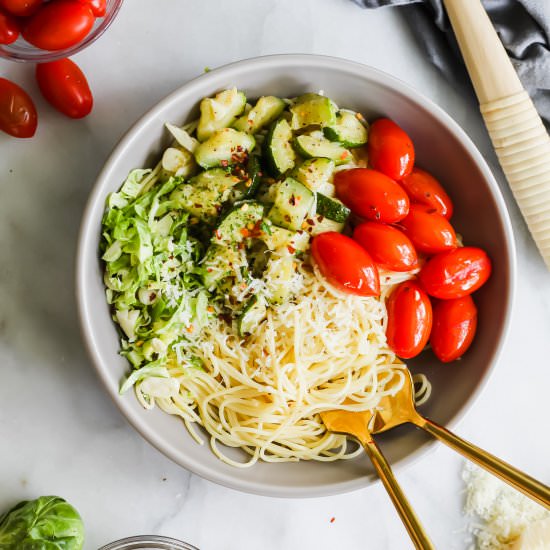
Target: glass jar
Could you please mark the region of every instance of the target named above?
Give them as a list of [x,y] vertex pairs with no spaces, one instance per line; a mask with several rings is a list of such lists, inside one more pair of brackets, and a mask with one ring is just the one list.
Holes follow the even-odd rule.
[[158,536],[136,536],[119,540],[106,545],[98,550],[198,550],[196,547],[182,541],[166,537]]

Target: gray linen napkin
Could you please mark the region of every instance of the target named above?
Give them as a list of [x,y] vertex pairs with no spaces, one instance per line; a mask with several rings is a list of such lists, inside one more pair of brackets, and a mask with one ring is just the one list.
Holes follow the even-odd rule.
[[[531,96],[546,124],[550,125],[550,0],[483,0],[484,5],[525,87]],[[441,0],[352,0],[361,7],[374,8],[388,6],[401,6],[404,15],[419,42],[434,65],[448,78],[456,83],[467,81],[468,77]]]

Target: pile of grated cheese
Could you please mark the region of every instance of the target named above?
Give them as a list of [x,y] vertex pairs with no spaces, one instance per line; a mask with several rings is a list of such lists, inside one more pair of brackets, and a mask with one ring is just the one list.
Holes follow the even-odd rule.
[[466,464],[462,476],[466,486],[466,494],[465,513],[478,519],[471,522],[471,530],[476,538],[476,547],[480,550],[550,550],[550,513],[541,506],[487,472],[471,464]]

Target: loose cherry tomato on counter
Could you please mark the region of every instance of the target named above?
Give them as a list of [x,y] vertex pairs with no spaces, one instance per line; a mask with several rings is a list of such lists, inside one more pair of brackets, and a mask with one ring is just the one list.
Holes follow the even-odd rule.
[[394,180],[399,180],[410,174],[413,168],[415,159],[415,153],[413,144],[410,138],[403,129],[390,119],[382,118],[377,120],[371,125],[369,133],[368,146],[369,163],[374,169],[378,170]]
[[69,59],[65,58],[57,61],[36,65],[36,78],[40,89],[46,100],[62,113],[72,118],[82,118],[89,114],[93,106],[93,96],[85,76],[79,67]]
[[358,244],[353,239],[336,232],[327,232],[318,235],[313,239],[311,247],[312,255],[322,274],[331,284],[345,292],[362,296],[380,296],[380,286],[378,270],[369,254]]
[[491,271],[491,262],[488,256],[482,249],[475,247],[462,247],[436,255],[429,260],[420,271],[419,280],[425,291],[431,296],[442,299],[449,299],[460,298],[472,293],[481,287],[489,278]]
[[451,200],[437,179],[427,172],[418,168],[414,168],[413,171],[399,182],[403,187],[410,198],[411,202],[416,203],[424,204],[433,208],[441,215],[449,220],[452,216],[453,210],[453,205]]
[[106,0],[79,0],[81,3],[89,5],[95,17],[97,18],[105,16],[107,8]]
[[0,129],[8,134],[18,138],[27,138],[31,137],[35,134],[37,126],[37,113],[33,102],[29,95],[21,88],[14,83],[4,78],[0,78]]
[[389,225],[375,222],[364,222],[356,227],[353,234],[353,239],[359,243],[370,255],[379,267],[387,270],[401,272],[409,271],[417,267],[418,262],[416,252],[412,243],[408,237],[400,230]]
[[477,326],[477,309],[470,295],[452,300],[445,300],[437,301],[433,307],[433,325],[430,340],[431,348],[438,359],[445,363],[453,361],[462,356],[470,346],[474,338]]
[[95,18],[89,5],[81,3],[77,0],[56,0],[44,4],[27,22],[23,27],[22,34],[27,41],[36,47],[47,50],[60,50],[74,45],[83,40],[92,28]]
[[10,44],[16,41],[20,34],[19,25],[15,17],[11,15],[6,12],[0,11],[0,44]]
[[378,171],[364,168],[356,168],[335,173],[334,179],[337,195],[354,213],[370,220],[386,223],[394,223],[400,221],[409,213],[409,199],[402,187],[393,180]]
[[386,333],[388,344],[393,351],[401,358],[408,359],[416,356],[423,350],[428,341],[432,327],[432,307],[429,297],[415,281],[406,281],[393,290],[387,302],[388,322]]
[[33,15],[39,8],[43,4],[43,0],[0,0],[0,7],[11,14],[17,16],[25,17]]
[[411,204],[407,217],[400,222],[404,229],[405,234],[408,236],[418,251],[428,254],[435,254],[458,247],[455,231],[447,219],[438,213],[432,207],[420,204]]

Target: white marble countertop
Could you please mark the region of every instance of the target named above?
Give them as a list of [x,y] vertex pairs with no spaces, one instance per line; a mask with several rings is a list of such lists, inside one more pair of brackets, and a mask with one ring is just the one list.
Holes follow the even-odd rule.
[[[208,0],[127,0],[111,29],[95,44],[75,58],[87,73],[97,101],[92,115],[81,121],[72,121],[56,113],[40,97],[30,66],[0,62],[0,74],[21,83],[36,99],[40,120],[36,138],[26,142],[0,135],[0,511],[19,500],[44,494],[60,494],[76,505],[85,520],[89,550],[120,537],[148,533],[178,537],[206,550],[241,550],[406,549],[412,546],[380,484],[347,495],[309,500],[281,500],[242,494],[200,479],[176,465],[152,448],[128,425],[103,390],[84,351],[78,331],[74,297],[73,267],[77,233],[82,210],[94,179],[112,147],[136,118],[174,89],[205,69],[243,58],[272,53],[321,53],[348,58],[383,69],[407,81],[447,110],[469,134],[495,170],[513,218],[519,257],[519,284],[511,332],[502,357],[486,390],[456,429],[462,435],[542,479],[550,480],[548,425],[550,414],[550,277],[539,258],[498,168],[473,98],[452,88],[423,57],[395,10],[362,11],[349,0]],[[459,550],[467,547],[462,507],[461,458],[440,446],[432,453],[400,473],[398,478],[439,549]]]

